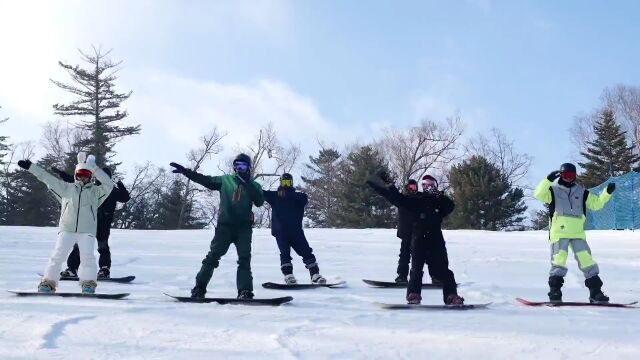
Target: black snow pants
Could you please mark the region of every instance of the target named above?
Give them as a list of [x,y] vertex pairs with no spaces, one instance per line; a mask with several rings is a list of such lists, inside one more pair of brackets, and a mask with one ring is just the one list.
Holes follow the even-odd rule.
[[319,272],[317,263],[313,251],[308,242],[302,229],[298,231],[286,232],[281,232],[276,235],[276,239],[280,254],[281,268],[284,275],[291,274],[293,267],[292,265],[291,248],[300,256],[301,256],[306,268],[309,269],[312,274]]
[[415,232],[411,244],[411,268],[407,294],[412,293],[421,293],[422,286],[423,268],[427,261],[432,275],[443,283],[443,302],[451,294],[457,294],[457,287],[455,277],[453,273],[449,268],[448,256],[444,239],[441,230],[434,230]]

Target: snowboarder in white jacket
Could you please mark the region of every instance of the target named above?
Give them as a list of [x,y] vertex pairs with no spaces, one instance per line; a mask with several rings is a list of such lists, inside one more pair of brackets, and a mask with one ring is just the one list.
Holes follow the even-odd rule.
[[[96,165],[94,156],[78,153],[78,162],[75,169],[75,183],[68,183],[54,176],[41,167],[28,160],[19,160],[18,165],[27,170],[48,186],[49,190],[61,204],[58,239],[38,288],[38,292],[55,292],[57,284],[60,278],[60,271],[63,264],[74,245],[78,244],[80,250],[81,264],[78,274],[81,288],[83,293],[94,293],[97,285],[97,268],[94,250],[97,225],[97,210],[113,189],[113,183],[105,172]],[[101,184],[96,186],[91,181],[94,176]]]

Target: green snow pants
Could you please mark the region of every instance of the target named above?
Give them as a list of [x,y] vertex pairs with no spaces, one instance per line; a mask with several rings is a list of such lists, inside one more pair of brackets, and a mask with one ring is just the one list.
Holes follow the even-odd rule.
[[242,225],[220,225],[216,228],[215,235],[210,246],[210,250],[202,262],[202,266],[196,277],[196,287],[197,287],[205,290],[213,274],[214,269],[218,267],[219,261],[227,252],[231,244],[235,244],[238,256],[238,263],[236,282],[238,291],[245,290],[253,291],[253,279],[250,265],[251,257],[251,247],[252,227],[247,223]]

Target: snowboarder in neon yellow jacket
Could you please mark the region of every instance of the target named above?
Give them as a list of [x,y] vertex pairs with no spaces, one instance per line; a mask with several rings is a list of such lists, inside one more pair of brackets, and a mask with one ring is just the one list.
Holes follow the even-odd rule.
[[584,230],[587,209],[594,211],[601,209],[610,199],[615,189],[615,183],[609,183],[606,189],[598,195],[592,193],[576,182],[576,166],[570,163],[561,164],[560,169],[552,172],[538,184],[533,195],[538,199],[549,206],[550,219],[549,230],[549,238],[551,245],[551,267],[549,281],[550,290],[548,295],[551,302],[562,302],[562,294],[561,290],[567,270],[566,264],[568,255],[569,247],[571,247],[581,270],[585,277],[585,284],[590,290],[590,303],[609,302],[609,298],[601,290],[603,283],[599,276],[599,267],[592,257],[590,249],[586,241],[586,234]]

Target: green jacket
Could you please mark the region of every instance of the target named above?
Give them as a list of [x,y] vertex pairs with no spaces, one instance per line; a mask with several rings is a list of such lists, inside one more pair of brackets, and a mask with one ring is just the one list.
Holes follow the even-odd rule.
[[237,175],[208,176],[192,171],[188,171],[185,175],[193,181],[211,190],[216,190],[220,192],[220,203],[218,219],[218,224],[234,225],[253,224],[253,219],[252,206],[262,206],[264,202],[264,197],[261,185],[260,186],[252,177],[248,183],[244,183]]
[[587,209],[594,211],[601,209],[610,200],[611,196],[605,189],[598,195],[593,194],[578,184],[568,188],[557,183],[552,182],[545,178],[537,186],[534,193],[535,198],[550,206],[550,228],[549,239],[553,244],[562,238],[569,239],[586,239],[586,235],[584,229]]

